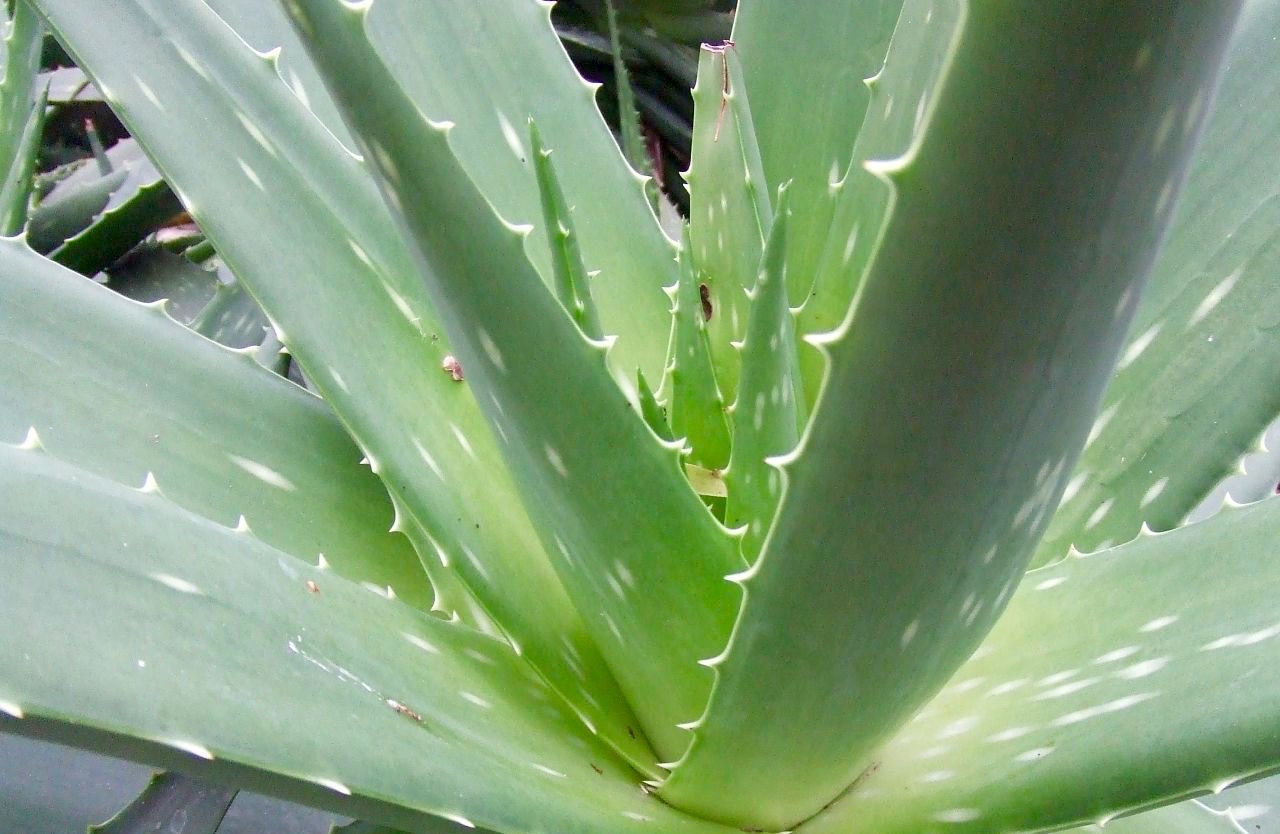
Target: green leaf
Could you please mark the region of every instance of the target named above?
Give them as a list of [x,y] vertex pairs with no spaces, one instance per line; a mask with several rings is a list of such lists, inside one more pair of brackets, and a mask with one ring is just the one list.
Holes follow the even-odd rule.
[[535,123],[530,121],[530,143],[541,197],[544,228],[551,249],[555,292],[562,305],[586,337],[598,341],[603,335],[589,282],[590,277],[583,262],[571,210],[565,200],[549,150],[543,144]]
[[737,52],[733,47],[702,47],[697,84],[693,90],[695,109],[690,169],[686,176],[690,192],[690,232],[692,251],[709,291],[710,318],[706,325],[717,381],[727,401],[736,396],[741,360],[735,344],[742,342],[747,324],[747,291],[754,284],[764,245],[774,218],[756,139],[749,101]]
[[1254,1],[1246,6],[1219,93],[1214,100],[1197,91],[1183,109],[1169,109],[1163,116],[1155,140],[1188,127],[1188,113],[1212,107],[1179,210],[1152,277],[1150,289],[1138,307],[1122,359],[1061,508],[1057,512],[1033,563],[1042,564],[1064,555],[1072,544],[1086,552],[1131,539],[1144,523],[1157,530],[1175,528],[1246,452],[1280,412],[1280,315],[1272,301],[1280,256],[1280,173],[1269,163],[1280,151],[1280,112],[1256,105],[1280,95],[1280,65],[1270,59],[1274,39],[1280,35],[1280,3]]
[[733,412],[733,456],[724,477],[727,488],[726,524],[732,528],[745,527],[741,548],[749,563],[755,560],[781,493],[781,471],[768,460],[791,452],[798,444],[804,422],[803,386],[800,377],[793,321],[787,298],[785,276],[788,229],[794,214],[790,211],[787,186],[780,189],[777,214],[751,298],[750,316],[742,350],[744,372]]
[[[579,723],[507,644],[431,617],[273,549],[255,538],[193,515],[159,495],[119,486],[34,450],[0,447],[0,488],[7,497],[0,515],[0,609],[6,616],[6,638],[0,645],[0,729],[99,750],[423,834],[476,825],[516,834],[553,830],[711,834],[725,830],[679,813],[639,790],[634,772]],[[50,605],[50,599],[77,601],[73,606]]]
[[[613,0],[604,0],[606,25],[616,88],[621,142],[624,157],[635,171],[646,176],[651,175],[651,165],[636,106],[629,71],[623,58],[618,19]],[[646,190],[651,191],[650,198],[656,195],[651,186],[646,184]]]
[[211,784],[177,773],[164,772],[154,775],[138,797],[128,806],[106,823],[88,827],[89,834],[151,834],[174,831],[184,834],[215,834],[231,803],[237,794],[237,790]]
[[671,442],[676,440],[670,428],[665,410],[661,407],[646,380],[641,370],[637,369],[637,388],[641,414],[646,423],[661,440]]
[[275,52],[280,77],[300,102],[340,141],[347,147],[355,147],[334,102],[323,84],[317,71],[289,23],[280,2],[258,0],[205,0],[206,4],[211,8],[254,50],[263,54]]
[[[176,255],[158,246],[144,246],[131,253],[108,271],[105,285],[127,298],[143,303],[152,303],[167,299],[166,312],[177,321],[187,325],[197,318],[217,294],[220,282],[216,273],[204,269],[180,255]],[[230,347],[241,348],[257,344],[261,339],[263,330],[259,327],[244,334],[245,338],[237,342],[214,339]]]
[[130,138],[119,141],[103,154],[102,167],[87,160],[69,164],[70,173],[59,181],[32,215],[28,238],[32,247],[42,253],[56,252],[55,259],[90,276],[122,255],[182,208],[138,143]]
[[[550,6],[521,0],[495,0],[483,3],[424,4],[415,0],[378,0],[369,16],[369,37],[409,99],[433,121],[455,123],[452,145],[463,168],[500,216],[513,223],[537,224],[541,215],[539,194],[528,157],[524,125],[530,117],[536,121],[548,147],[556,150],[559,176],[569,205],[579,208],[575,221],[587,270],[600,273],[594,282],[594,293],[606,332],[619,336],[610,358],[620,378],[638,365],[654,380],[660,375],[667,345],[668,307],[662,288],[676,283],[673,246],[662,233],[644,194],[644,179],[629,168],[594,103],[594,89],[581,80],[557,39],[549,20]],[[551,284],[550,254],[543,235],[531,235],[525,246],[546,283]],[[587,206],[607,206],[609,210],[586,211]]]
[[331,565],[335,572],[381,589],[391,586],[399,597],[425,610],[432,605],[431,590],[407,541],[387,534],[393,515],[381,484],[357,463],[361,455],[323,402],[260,368],[249,355],[235,354],[186,330],[165,315],[162,307],[136,304],[9,241],[0,241],[5,278],[0,316],[0,391],[0,439],[16,443],[34,427],[41,443],[53,453],[89,471],[128,486],[158,490],[170,500],[220,524],[234,527],[242,520],[265,542],[297,557]]
[[262,311],[240,282],[236,281],[220,262],[216,267],[219,280],[212,298],[188,324],[197,332],[217,342],[234,347],[250,346],[269,324]]
[[[869,101],[865,81],[880,70],[902,0],[809,3],[800,14],[791,0],[740,0],[734,19],[732,41],[742,61],[745,85],[751,94],[756,136],[767,182],[764,193],[773,194],[782,183],[793,182],[793,205],[807,208],[793,217],[788,255],[789,297],[798,305],[810,288],[830,225],[829,188],[849,166],[851,149]],[[937,10],[944,14],[946,3]]]
[[95,217],[107,206],[112,194],[121,189],[129,175],[128,170],[118,169],[104,176],[100,175],[96,166],[86,163],[78,163],[77,170],[57,184],[45,199],[30,212],[27,230],[27,239],[31,247],[41,253],[51,252],[66,240],[88,227]]
[[12,20],[5,14],[3,77],[0,81],[0,235],[10,236],[20,232],[25,222],[46,101],[47,91],[37,92],[35,87],[44,32],[41,23],[25,0],[18,0],[13,5]]
[[[870,266],[894,203],[894,190],[883,187],[879,175],[866,163],[900,156],[921,139],[953,49],[952,30],[965,16],[960,4],[936,5],[907,1],[895,30],[886,67],[866,84],[871,93],[847,170],[839,179],[833,178],[830,199],[831,213],[826,219],[829,229],[814,269],[811,287],[794,288],[792,298],[804,301],[798,325],[803,334],[826,333],[840,327]],[[821,364],[809,363],[812,369],[821,371]]]
[[76,271],[91,276],[109,266],[183,210],[182,205],[167,184],[157,176],[154,180],[141,183],[128,199],[115,206],[110,206],[86,228],[64,242],[49,255],[52,259]]
[[672,355],[664,385],[670,405],[669,416],[672,432],[685,440],[690,462],[708,469],[722,470],[728,463],[731,447],[728,405],[718,386],[709,340],[707,312],[713,305],[686,226],[680,260],[680,278],[674,293]]
[[[878,250],[847,324],[821,341],[830,362],[819,402],[799,450],[781,462],[785,480],[779,512],[755,567],[739,578],[748,595],[730,643],[713,662],[719,677],[692,746],[662,791],[667,800],[710,817],[747,825],[786,828],[822,809],[872,763],[875,748],[945,682],[996,619],[1049,519],[1094,416],[1128,320],[1115,312],[1125,292],[1138,293],[1160,242],[1196,131],[1177,134],[1154,157],[1147,142],[1168,107],[1186,102],[1185,90],[1212,89],[1237,7],[1188,1],[1153,8],[1140,0],[1052,5],[1030,2],[937,7],[923,0],[903,13],[912,26],[954,28],[943,80],[924,110],[923,134],[909,146],[868,164],[893,195]],[[882,82],[889,88],[898,69],[891,53]],[[1134,56],[1146,50],[1156,57],[1134,71]],[[899,102],[914,114],[919,102]]]
[[[1265,694],[1280,688],[1280,632],[1273,592],[1280,570],[1276,541],[1280,526],[1280,501],[1267,500],[1170,533],[1145,536],[1119,548],[1029,572],[996,628],[940,694],[876,755],[873,765],[844,799],[802,829],[807,834],[847,832],[853,825],[884,834],[915,833],[937,822],[950,822],[947,831],[1040,830],[1093,821],[1225,786],[1242,778],[1280,768],[1280,703]],[[1106,611],[1081,628],[1081,611]]]
[[[558,554],[553,564],[658,752],[668,756],[682,748],[686,737],[676,725],[695,716],[705,701],[711,677],[695,662],[726,635],[736,607],[735,592],[720,579],[738,564],[732,541],[682,478],[675,451],[658,442],[608,372],[604,356],[608,343],[588,341],[537,276],[523,252],[529,229],[517,230],[500,220],[453,154],[444,128],[426,119],[389,76],[364,34],[364,7],[302,0],[292,6],[298,27],[369,159],[376,161],[386,196],[421,256],[418,273],[436,303],[482,408],[502,443],[502,451],[548,551]],[[682,611],[682,629],[669,628],[672,610]],[[565,409],[565,396],[572,389],[575,408]]]
[[123,0],[115,5],[109,33],[83,12],[80,0],[35,0],[48,21],[157,163],[232,271],[260,305],[312,386],[333,408],[385,484],[439,587],[447,587],[453,572],[550,684],[640,769],[655,773],[653,756],[638,733],[622,694],[562,588],[520,501],[468,381],[457,382],[441,366],[450,354],[408,250],[365,165],[337,142],[281,81],[272,58],[256,55],[199,0]]

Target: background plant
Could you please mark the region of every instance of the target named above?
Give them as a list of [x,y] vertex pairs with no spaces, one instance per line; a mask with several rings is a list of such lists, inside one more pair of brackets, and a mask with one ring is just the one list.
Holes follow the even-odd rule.
[[[244,286],[269,324],[268,344],[235,354],[65,271],[15,239],[5,243],[6,430],[20,443],[6,450],[5,604],[17,628],[5,645],[4,729],[102,749],[419,831],[462,825],[513,831],[760,828],[816,831],[1047,830],[1131,812],[1268,772],[1278,761],[1270,501],[1161,536],[1133,537],[1141,527],[1173,528],[1277,414],[1267,306],[1274,173],[1239,115],[1277,75],[1256,47],[1273,32],[1274,3],[1248,3],[1225,87],[1178,221],[1167,229],[1235,17],[1235,5],[906,3],[889,49],[893,4],[817,4],[811,15],[761,1],[738,11],[732,46],[702,52],[691,151],[689,226],[679,257],[652,220],[652,193],[628,170],[536,4],[465,8],[380,2],[370,14],[327,0],[289,5],[315,66],[276,19],[244,37],[286,47],[264,60],[203,3],[115,2],[109,31],[71,1],[34,3],[159,167],[231,275],[189,322],[206,336],[261,328]],[[21,229],[38,102],[11,41],[6,79],[8,216]],[[132,248],[112,230],[148,202],[128,200],[49,252],[91,274]],[[1230,826],[1198,805],[1178,805],[1127,825]],[[297,357],[318,399],[272,376],[283,344]],[[1063,558],[1071,541],[1105,550],[1087,559]]]

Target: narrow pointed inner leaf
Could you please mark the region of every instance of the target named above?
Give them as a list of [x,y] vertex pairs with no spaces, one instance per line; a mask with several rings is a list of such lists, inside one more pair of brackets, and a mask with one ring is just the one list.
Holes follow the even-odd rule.
[[731,46],[701,48],[697,82],[693,92],[695,108],[690,170],[686,175],[690,193],[690,234],[692,250],[708,292],[706,325],[717,382],[728,402],[734,400],[742,361],[734,345],[744,337],[748,316],[747,291],[753,286],[773,213],[756,141],[748,96],[736,50]]
[[790,453],[800,440],[804,404],[792,316],[786,293],[786,232],[791,222],[788,195],[785,185],[778,202],[778,211],[751,298],[750,316],[743,348],[743,375],[733,411],[733,457],[725,476],[728,493],[725,522],[732,528],[745,527],[742,550],[749,563],[757,556],[782,491],[782,472],[768,459]]

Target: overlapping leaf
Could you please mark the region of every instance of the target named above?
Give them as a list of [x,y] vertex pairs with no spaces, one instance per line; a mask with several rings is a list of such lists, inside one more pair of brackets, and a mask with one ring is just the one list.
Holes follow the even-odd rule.
[[[741,579],[748,596],[728,647],[715,660],[719,679],[691,749],[662,790],[671,801],[738,824],[785,828],[818,811],[872,764],[875,748],[951,675],[998,616],[1061,494],[1094,415],[1128,321],[1121,297],[1140,292],[1181,181],[1196,129],[1171,136],[1157,157],[1132,137],[1151,135],[1169,106],[1185,106],[1185,89],[1212,88],[1237,6],[1186,2],[1153,9],[1140,1],[1076,3],[1068,9],[1036,3],[945,5],[923,0],[905,9],[903,19],[955,35],[938,39],[944,76],[923,107],[922,134],[910,146],[867,164],[894,191],[877,251],[845,325],[823,342],[830,362],[825,386],[799,451],[782,465],[786,479],[777,518],[756,566]],[[1150,63],[1120,74],[1144,50],[1155,53]],[[882,80],[888,89],[897,70],[892,49]],[[908,73],[918,72],[917,55],[907,52]],[[898,104],[915,113],[918,100]]]
[[707,290],[706,306],[708,337],[718,383],[726,400],[732,402],[736,395],[741,359],[734,343],[742,342],[747,325],[747,292],[754,284],[763,249],[773,221],[771,193],[763,172],[743,70],[734,47],[702,47],[697,84],[693,90],[695,107],[691,167],[686,177],[690,192],[690,234],[692,250]]
[[41,452],[0,446],[0,489],[6,497],[0,516],[0,608],[8,624],[0,655],[0,728],[129,757],[424,834],[481,826],[515,834],[564,828],[585,832],[663,831],[711,834],[725,829],[684,816],[639,790],[634,772],[586,729],[507,644],[431,617],[274,549],[253,537],[195,516],[159,495],[122,487]]
[[277,334],[354,436],[407,520],[400,526],[420,538],[419,553],[443,586],[454,571],[536,667],[597,727],[643,769],[653,764],[642,740],[627,732],[628,708],[560,586],[525,514],[467,382],[456,382],[440,368],[450,349],[437,326],[409,254],[365,166],[337,142],[280,80],[273,60],[255,54],[204,4],[195,0],[124,0],[115,6],[109,33],[83,13],[79,0],[37,0],[37,5],[157,164],[224,259],[274,323]]
[[408,603],[426,610],[432,605],[431,590],[406,539],[387,533],[393,514],[382,485],[358,463],[361,454],[322,401],[263,371],[250,356],[234,354],[180,327],[158,307],[137,305],[38,256],[17,241],[0,241],[6,270],[0,293],[0,344],[7,361],[0,365],[0,440],[17,444],[33,426],[45,448],[84,469],[131,487],[155,488],[176,503],[215,522],[234,527],[242,517],[264,542],[295,557],[317,563],[321,557],[342,575],[385,591],[389,586]]
[[[1268,500],[1168,534],[1149,536],[1091,557],[1076,558],[1026,574],[1004,617],[948,686],[885,747],[846,797],[800,830],[810,834],[835,834],[855,826],[889,834],[904,834],[944,823],[947,831],[1047,830],[1067,824],[1109,819],[1119,813],[1222,787],[1242,778],[1280,767],[1280,702],[1268,695],[1280,690],[1280,618],[1274,604],[1280,501]],[[1108,612],[1082,629],[1079,617],[1083,610]]]
[[1280,96],[1280,68],[1270,51],[1280,30],[1280,3],[1256,0],[1247,4],[1215,104],[1206,89],[1192,89],[1178,106],[1171,105],[1148,140],[1153,149],[1190,127],[1194,114],[1213,106],[1182,202],[1154,272],[1149,293],[1139,305],[1120,364],[1065,497],[1033,562],[1039,565],[1063,556],[1072,544],[1085,552],[1132,539],[1144,522],[1159,531],[1175,527],[1248,450],[1280,411],[1280,314],[1272,301],[1280,256],[1280,171],[1273,163],[1280,146],[1280,111],[1259,104]]
[[794,218],[788,250],[789,296],[797,306],[810,288],[829,229],[831,206],[827,191],[849,166],[853,140],[869,103],[865,81],[880,70],[903,0],[867,0],[809,4],[800,13],[792,0],[740,0],[734,19],[732,41],[742,58],[745,84],[751,95],[755,130],[767,183],[765,192],[772,195],[781,184],[792,181],[794,205],[806,207]]
[[726,523],[731,527],[745,527],[742,549],[749,562],[757,555],[781,493],[781,473],[769,460],[793,451],[799,440],[804,423],[804,404],[792,316],[787,301],[785,276],[787,231],[791,222],[789,194],[785,187],[780,192],[778,212],[750,300],[750,314],[742,350],[744,371],[733,412],[734,430],[733,457],[724,477],[727,486]]
[[0,234],[11,235],[18,233],[25,222],[45,104],[45,90],[35,90],[36,75],[39,67],[43,28],[26,0],[17,0],[16,4],[10,4],[0,17],[4,22],[4,49],[0,58],[3,68],[3,76],[0,80]]
[[[431,119],[455,123],[452,146],[469,177],[504,219],[512,223],[540,225],[540,201],[529,155],[525,123],[532,116],[548,145],[557,154],[558,172],[569,205],[577,209],[577,229],[587,270],[597,272],[595,297],[607,332],[619,337],[611,356],[620,378],[629,378],[638,365],[654,380],[662,368],[669,327],[667,300],[661,289],[675,284],[674,248],[661,232],[644,193],[642,179],[629,167],[594,104],[594,90],[580,79],[557,39],[549,19],[550,5],[514,0],[474,3],[423,4],[417,0],[378,0],[369,16],[369,36],[404,93]],[[525,242],[531,258],[548,284],[552,275],[545,235],[534,234]]]
[[[428,289],[523,495],[547,550],[557,553],[555,568],[659,753],[669,755],[683,747],[684,734],[676,725],[696,715],[706,697],[711,676],[695,662],[726,635],[738,600],[720,577],[739,564],[733,543],[682,478],[674,451],[658,443],[606,369],[604,343],[588,340],[540,279],[524,254],[525,234],[501,221],[454,156],[444,127],[428,120],[403,94],[374,53],[365,34],[365,10],[322,0],[302,0],[294,5],[295,21],[369,158],[376,162],[386,197],[421,257],[417,274]],[[670,628],[675,611],[682,628]],[[434,194],[450,194],[445,205]]]

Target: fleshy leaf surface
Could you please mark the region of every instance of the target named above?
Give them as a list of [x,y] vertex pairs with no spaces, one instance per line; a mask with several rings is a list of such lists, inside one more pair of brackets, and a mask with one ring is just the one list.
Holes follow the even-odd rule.
[[707,281],[686,226],[680,258],[680,277],[673,296],[674,333],[672,339],[673,352],[663,390],[668,392],[670,426],[674,434],[685,439],[690,461],[707,469],[722,470],[728,463],[731,445],[728,404],[718,384],[712,353],[707,314],[714,304],[710,299]]
[[1139,305],[1121,361],[1069,487],[1032,564],[1040,565],[1064,556],[1072,545],[1087,552],[1131,539],[1144,523],[1157,530],[1173,529],[1232,468],[1280,412],[1280,314],[1272,300],[1280,259],[1280,171],[1270,162],[1280,154],[1280,111],[1257,104],[1280,96],[1280,65],[1271,59],[1275,39],[1280,36],[1280,2],[1254,0],[1245,6],[1218,96],[1211,103],[1205,90],[1193,90],[1184,106],[1167,110],[1151,143],[1167,141],[1167,134],[1189,130],[1189,115],[1213,106],[1181,202],[1146,294]]
[[690,169],[686,175],[690,196],[690,239],[701,277],[708,289],[706,308],[711,314],[706,325],[716,379],[727,402],[735,398],[742,359],[733,344],[741,342],[746,332],[748,313],[746,291],[753,286],[773,218],[771,195],[763,172],[748,95],[738,54],[732,44],[719,47],[701,47],[697,83],[692,92],[695,108]]
[[79,0],[34,0],[46,18],[165,175],[222,258],[262,308],[312,386],[333,408],[406,516],[405,531],[418,537],[419,556],[442,587],[452,571],[548,681],[640,769],[653,771],[653,759],[639,734],[627,733],[630,709],[564,592],[525,512],[467,381],[456,381],[441,365],[451,353],[408,252],[364,162],[352,156],[281,81],[274,58],[256,54],[200,0],[118,0],[109,33],[83,12]]
[[44,28],[26,0],[17,0],[0,15],[4,22],[4,48],[0,60],[4,75],[0,80],[0,235],[16,235],[25,223],[46,100],[46,91],[36,89]]
[[77,466],[130,487],[156,490],[194,513],[233,528],[242,519],[265,542],[300,559],[325,562],[350,579],[386,589],[425,611],[432,606],[432,592],[407,540],[387,533],[394,516],[383,486],[358,462],[361,454],[323,402],[260,368],[249,355],[233,353],[187,330],[168,317],[160,306],[136,304],[35,254],[16,240],[0,241],[5,280],[0,287],[0,345],[7,360],[0,365],[0,440],[16,444],[34,427],[42,446]]
[[[858,828],[891,834],[903,834],[945,822],[947,832],[1035,831],[1105,819],[1124,812],[1223,787],[1239,779],[1280,768],[1280,701],[1270,695],[1280,690],[1280,620],[1273,593],[1280,569],[1276,543],[1280,529],[1280,500],[1269,499],[1247,507],[1226,510],[1207,521],[1027,573],[1001,621],[943,691],[875,756],[874,764],[843,799],[801,829],[807,834],[825,834]],[[1108,612],[1081,629],[1079,615],[1085,610]]]
[[[88,747],[423,834],[480,826],[514,834],[551,831],[712,833],[725,830],[681,814],[638,789],[635,772],[583,726],[506,643],[424,614],[265,545],[253,536],[195,516],[160,496],[122,487],[41,452],[0,445],[0,490],[7,496],[0,514],[0,608],[8,624],[0,654],[0,730]],[[74,606],[49,605],[51,599],[78,601]]]
[[726,523],[730,528],[746,527],[741,547],[748,562],[754,561],[781,495],[782,475],[769,459],[791,452],[799,441],[804,423],[804,404],[793,320],[786,293],[786,232],[791,222],[787,186],[780,190],[777,214],[750,301],[750,314],[742,350],[743,374],[733,413],[733,450],[730,464],[723,477],[727,486]]
[[[797,452],[781,463],[785,479],[778,515],[753,570],[740,577],[747,598],[727,648],[714,660],[718,680],[689,752],[662,789],[669,802],[742,825],[786,829],[822,809],[872,764],[875,749],[951,676],[999,615],[1056,505],[1095,413],[1129,319],[1121,297],[1139,293],[1163,234],[1197,131],[1171,136],[1157,156],[1134,136],[1151,136],[1168,106],[1184,106],[1186,89],[1212,88],[1239,6],[1186,1],[1153,9],[1141,0],[1079,2],[1066,9],[1034,2],[950,4],[921,0],[903,12],[913,26],[956,26],[941,81],[926,107],[921,137],[895,156],[867,163],[893,195],[878,250],[844,326],[819,343],[830,362],[817,409]],[[883,75],[887,87],[896,69],[892,49]],[[1143,50],[1155,53],[1150,63],[1132,66]]]
[[[416,106],[433,121],[455,124],[451,145],[464,169],[501,217],[512,223],[540,225],[540,205],[524,124],[534,118],[548,147],[557,153],[557,171],[569,205],[576,209],[576,226],[587,270],[597,272],[594,294],[606,332],[619,337],[610,357],[619,376],[629,378],[636,365],[658,379],[667,346],[668,310],[662,288],[675,284],[674,247],[661,231],[644,192],[644,179],[630,168],[594,103],[595,89],[580,78],[565,53],[550,22],[550,5],[522,0],[494,0],[482,3],[423,4],[417,0],[378,0],[369,15],[369,35],[393,76]],[[533,234],[525,241],[531,259],[549,285],[552,275],[545,235]]]
[[[514,229],[499,218],[452,153],[446,129],[426,118],[396,85],[366,39],[364,10],[322,0],[301,0],[293,7],[297,25],[368,158],[376,161],[386,197],[421,257],[417,272],[435,303],[514,476],[559,575],[659,754],[671,755],[684,745],[685,733],[676,726],[696,715],[706,698],[711,676],[696,663],[728,631],[737,602],[735,592],[720,579],[739,564],[732,541],[684,480],[674,450],[659,443],[607,370],[604,343],[587,340],[544,284],[524,254],[526,230]],[[672,611],[677,612],[683,627],[670,629]],[[443,204],[433,192],[451,195]]]
[[810,288],[830,225],[831,207],[827,192],[849,166],[852,145],[869,103],[866,81],[880,70],[903,0],[809,3],[800,13],[792,0],[740,0],[734,17],[732,41],[742,59],[744,82],[751,95],[755,132],[766,179],[765,192],[772,195],[781,184],[792,181],[794,206],[806,208],[793,218],[788,249],[789,296],[797,305]]

